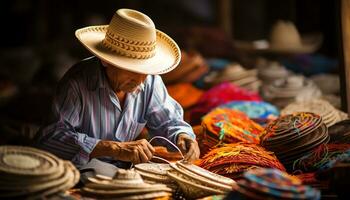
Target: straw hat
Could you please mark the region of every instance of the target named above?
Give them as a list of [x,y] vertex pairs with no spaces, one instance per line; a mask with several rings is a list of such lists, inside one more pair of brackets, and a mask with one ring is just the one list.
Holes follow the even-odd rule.
[[119,68],[130,71],[143,74],[161,74],[166,73],[174,69],[180,61],[181,55],[180,50],[176,43],[166,34],[156,29],[152,20],[144,14],[135,10],[127,9],[119,9],[113,16],[109,25],[92,26],[79,29],[74,33],[78,39],[89,51],[102,60]]
[[301,35],[293,22],[288,21],[278,20],[272,27],[269,38],[269,41],[263,40],[256,41],[252,42],[240,41],[236,41],[235,45],[242,50],[258,52],[264,53],[264,52],[268,53],[301,54],[310,53],[314,52],[319,48],[321,44],[323,39],[322,34],[319,33],[315,34]]

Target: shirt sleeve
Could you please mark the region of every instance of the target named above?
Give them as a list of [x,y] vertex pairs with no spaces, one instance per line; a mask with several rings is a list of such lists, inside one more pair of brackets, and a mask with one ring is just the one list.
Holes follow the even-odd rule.
[[85,164],[89,161],[89,155],[99,141],[99,139],[91,137],[84,133],[79,132],[80,124],[82,120],[80,115],[82,111],[81,95],[78,94],[77,83],[70,81],[66,83],[60,83],[57,89],[53,102],[53,119],[47,126],[39,130],[37,142],[37,146],[54,154],[63,159],[70,160],[76,165],[79,166]]
[[177,135],[180,133],[185,133],[195,139],[195,134],[194,134],[191,126],[183,120],[183,110],[179,103],[178,103],[169,95],[165,86],[160,76],[156,75],[151,86],[152,87],[152,91],[147,114],[147,127],[149,131],[151,137],[156,136],[162,136],[167,138],[171,140],[176,145]]

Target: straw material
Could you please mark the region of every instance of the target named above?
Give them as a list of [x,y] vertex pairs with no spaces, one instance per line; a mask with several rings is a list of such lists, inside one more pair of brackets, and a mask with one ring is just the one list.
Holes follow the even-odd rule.
[[269,61],[262,59],[260,60],[259,60],[257,65],[258,71],[258,76],[261,81],[262,79],[263,85],[272,84],[275,80],[287,77],[290,73],[285,67],[276,61]]
[[222,71],[218,72],[212,72],[205,77],[204,78],[204,82],[209,86],[213,86],[223,82],[230,82],[236,85],[253,91],[257,91],[260,85],[260,81],[257,77],[257,70],[255,69],[247,70],[237,63],[233,63],[228,65]]
[[231,186],[236,183],[235,182],[235,181],[229,178],[213,173],[198,166],[191,164],[181,162],[177,162],[177,166],[193,173],[201,176],[212,181],[215,181],[223,185]]
[[167,171],[171,170],[171,166],[170,168],[169,164],[153,163],[143,163],[135,165],[135,169],[139,171],[141,171],[158,175],[162,175],[166,176],[167,172]]
[[164,33],[155,29],[155,26],[152,20],[144,14],[135,10],[127,9],[119,9],[113,16],[109,25],[93,26],[78,29],[75,34],[79,41],[92,53],[102,60],[112,65],[125,70],[143,74],[162,74],[170,71],[176,67],[179,64],[181,56],[180,50],[176,43],[168,36]]
[[228,179],[228,178],[220,176],[221,175],[216,175],[218,180],[215,180],[207,178],[207,177],[210,172],[204,169],[202,169],[203,173],[201,174],[194,173],[186,168],[183,167],[177,163],[178,164],[171,164],[171,167],[177,172],[184,176],[186,176],[187,179],[193,180],[198,183],[200,183],[203,185],[216,189],[229,192],[230,191],[232,190],[232,185],[236,183],[232,180],[231,179],[231,184],[222,184],[220,180],[221,179],[225,181]]
[[262,88],[262,95],[264,99],[272,103],[278,107],[282,108],[286,106],[290,103],[296,100],[304,101],[321,97],[321,92],[313,82],[300,75],[294,75],[285,78],[279,79],[268,85]]
[[268,39],[250,42],[244,41],[235,41],[235,46],[240,49],[243,50],[256,53],[261,53],[284,54],[305,54],[314,52],[320,47],[322,43],[323,37],[321,33],[316,33],[300,35],[300,34],[295,26],[292,22],[280,20],[272,26],[269,38]]
[[80,175],[76,168],[69,162],[60,160],[55,156],[47,152],[39,150],[34,148],[17,146],[0,146],[0,173],[2,177],[0,181],[0,198],[21,198],[24,196],[29,199],[41,198],[67,190],[75,185],[79,180]]
[[174,180],[175,180],[180,187],[182,191],[185,195],[187,197],[195,199],[205,197],[210,195],[219,194],[226,194],[226,192],[203,185],[203,183],[202,182],[198,182],[192,179],[191,179],[184,175],[178,172],[174,171],[172,172],[168,172],[168,175]]
[[284,115],[291,114],[295,112],[312,112],[321,116],[323,120],[324,123],[329,127],[338,122],[341,121],[341,111],[340,111],[335,108],[328,102],[324,100],[320,99],[311,99],[313,100],[306,101],[294,102],[290,104],[283,109],[282,108],[281,114]]
[[114,178],[112,179],[104,179],[97,177],[92,178],[88,178],[88,181],[82,189],[84,195],[97,198],[107,198],[136,199],[151,198],[152,194],[162,194],[164,197],[169,195],[172,191],[172,189],[163,184],[149,184],[144,182],[139,173],[134,170],[128,170],[118,169]]

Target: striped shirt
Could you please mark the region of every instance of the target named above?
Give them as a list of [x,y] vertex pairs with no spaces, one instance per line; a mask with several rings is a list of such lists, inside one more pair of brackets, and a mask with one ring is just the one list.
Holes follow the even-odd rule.
[[84,60],[74,66],[67,72],[58,85],[53,102],[53,118],[47,126],[42,127],[39,131],[37,141],[38,147],[47,150],[64,159],[70,160],[78,166],[85,164],[89,161],[89,155],[100,140],[109,140],[122,142],[135,140],[145,126],[146,126],[151,137],[157,135],[165,137],[169,139],[176,144],[176,136],[181,132],[189,134],[192,138],[196,138],[190,125],[183,120],[183,111],[181,107],[174,99],[169,96],[160,75],[148,75],[141,89],[137,91],[127,94],[123,110],[121,107],[117,96],[110,86],[103,67],[98,58],[92,57]]

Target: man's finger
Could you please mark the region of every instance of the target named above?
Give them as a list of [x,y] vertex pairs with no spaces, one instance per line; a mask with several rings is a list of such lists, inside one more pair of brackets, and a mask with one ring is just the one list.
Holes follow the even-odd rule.
[[153,146],[147,141],[147,143],[146,144],[152,155],[152,157],[155,152],[155,150]]
[[149,161],[148,157],[145,152],[142,146],[138,146],[139,152],[139,158],[141,163],[144,163]]
[[133,156],[131,160],[133,164],[137,164],[141,162],[140,161],[139,152],[137,148],[134,148],[133,151]]
[[149,161],[150,160],[151,160],[153,156],[154,152],[154,148],[149,143],[144,146],[144,151]]
[[191,159],[192,155],[193,154],[194,154],[195,149],[193,145],[192,146],[193,142],[189,141],[189,145],[187,146],[189,146],[188,151],[186,154],[184,159],[188,161],[190,157]]
[[187,149],[186,148],[186,144],[184,139],[182,138],[181,137],[177,145],[180,149],[182,152],[182,153],[186,153]]

